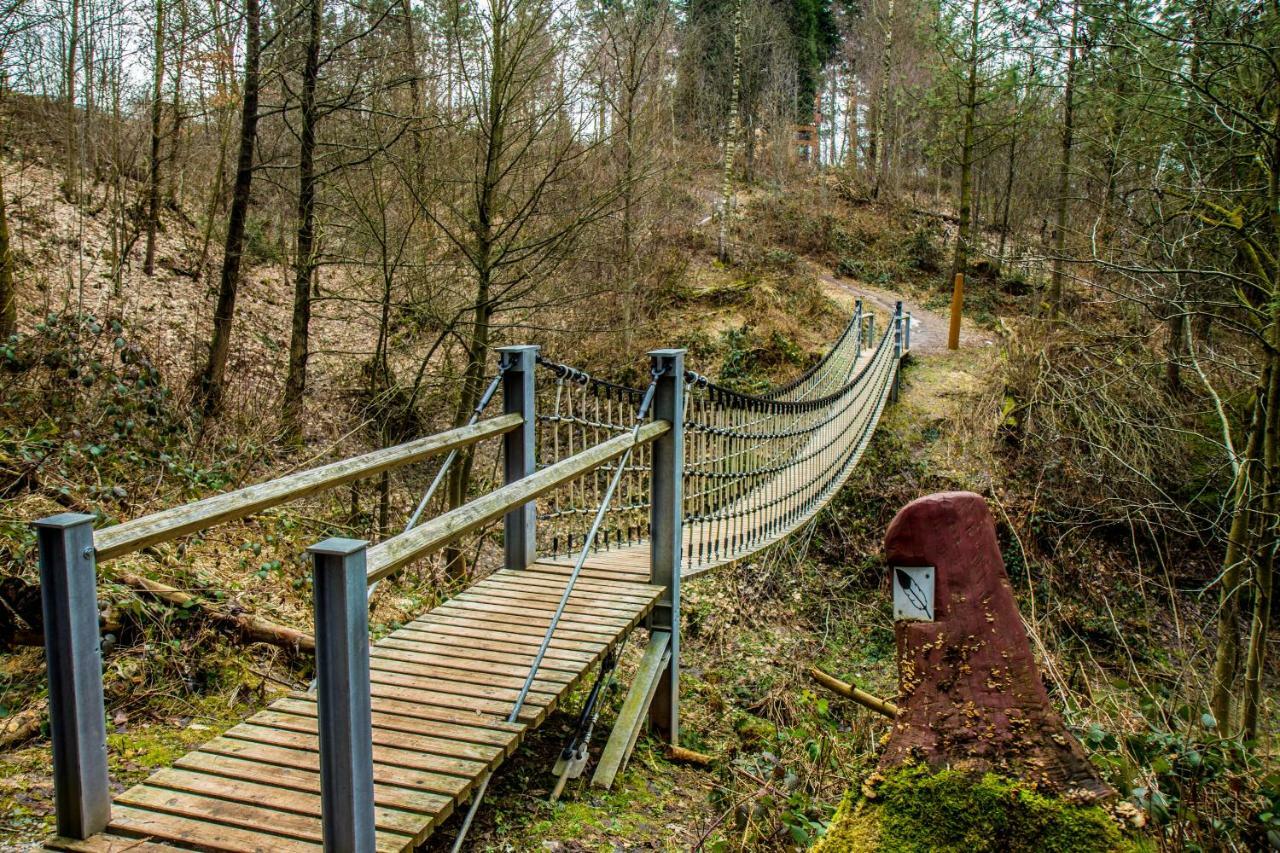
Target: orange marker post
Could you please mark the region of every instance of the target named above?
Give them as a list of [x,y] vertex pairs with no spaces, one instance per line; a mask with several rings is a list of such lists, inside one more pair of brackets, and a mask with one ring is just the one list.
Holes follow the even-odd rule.
[[961,317],[963,304],[964,286],[964,274],[959,272],[955,275],[951,309],[948,348],[953,350],[958,349],[960,336]]

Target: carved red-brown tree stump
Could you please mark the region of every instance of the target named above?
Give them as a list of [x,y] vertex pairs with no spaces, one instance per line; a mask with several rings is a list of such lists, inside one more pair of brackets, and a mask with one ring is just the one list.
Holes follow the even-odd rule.
[[1048,791],[1091,800],[1114,797],[1051,705],[1035,663],[1003,563],[991,514],[982,496],[967,492],[948,492],[917,499],[902,509],[890,524],[884,543],[889,566],[935,566],[934,621],[898,621],[895,627],[899,667],[900,712],[880,763],[883,769],[911,762],[995,772],[1032,782]]

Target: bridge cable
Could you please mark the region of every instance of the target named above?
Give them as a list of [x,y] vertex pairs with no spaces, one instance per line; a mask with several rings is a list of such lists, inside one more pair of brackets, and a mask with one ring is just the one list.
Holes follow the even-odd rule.
[[[574,566],[570,574],[556,610],[547,628],[512,710],[507,718],[507,723],[516,723],[551,641],[565,610],[573,590],[584,566],[608,509],[611,500],[636,444],[632,443],[620,457]],[[491,770],[485,774],[479,788],[472,799],[469,809],[452,848],[453,853],[459,853],[493,774]],[[654,368],[650,371],[651,381],[640,404],[632,431],[633,441],[637,439],[655,395],[659,380],[667,370]]]

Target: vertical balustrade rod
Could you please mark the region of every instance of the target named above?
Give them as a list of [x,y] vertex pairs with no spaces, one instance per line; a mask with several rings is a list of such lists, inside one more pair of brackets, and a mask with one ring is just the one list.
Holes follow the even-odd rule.
[[649,629],[670,631],[670,659],[650,706],[649,719],[651,727],[673,745],[679,744],[680,586],[684,456],[684,349],[668,349],[649,352],[654,370],[661,371],[653,402],[653,418],[670,422],[672,428],[652,443],[650,543],[651,565],[651,583],[663,587],[664,592],[649,617]]
[[373,853],[375,847],[374,798],[366,562],[366,541],[331,537],[307,549],[313,560],[321,812],[324,850],[346,853]]
[[[520,426],[506,434],[503,439],[504,484],[509,484],[536,473],[536,363],[539,347],[534,345],[498,347],[503,377],[502,389],[504,413],[519,413],[524,420]],[[504,519],[504,566],[509,569],[524,569],[536,560],[536,501],[532,500],[507,513]]]
[[48,708],[53,757],[53,777],[58,835],[83,840],[104,830],[109,820],[111,807],[107,765],[101,651],[96,586],[96,560],[93,542],[93,515],[66,513],[35,521],[38,539],[46,658],[49,687]]

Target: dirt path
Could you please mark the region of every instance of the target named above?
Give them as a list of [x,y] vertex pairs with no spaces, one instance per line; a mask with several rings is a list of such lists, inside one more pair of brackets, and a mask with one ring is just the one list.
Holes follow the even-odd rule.
[[[816,274],[834,297],[848,299],[861,299],[888,314],[894,314],[896,300],[902,299],[904,311],[911,313],[911,351],[921,354],[943,352],[946,348],[949,326],[949,317],[926,308],[916,300],[860,282],[839,279],[815,270]],[[991,335],[984,330],[976,329],[969,325],[961,325],[961,347],[992,346],[994,342]]]

